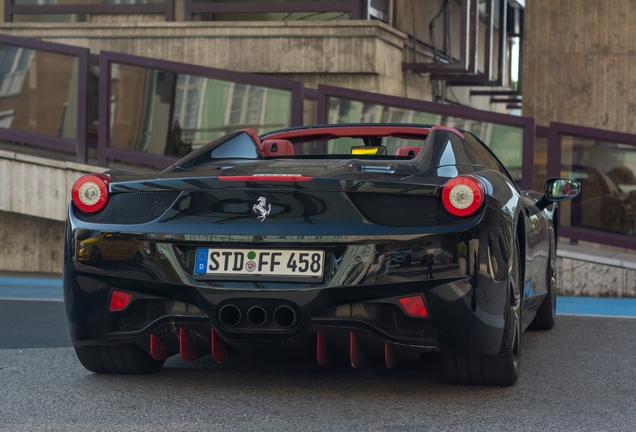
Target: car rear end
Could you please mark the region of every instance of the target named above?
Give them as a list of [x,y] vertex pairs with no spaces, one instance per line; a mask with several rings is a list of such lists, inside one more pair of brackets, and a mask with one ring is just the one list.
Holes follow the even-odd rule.
[[[475,212],[456,216],[448,211],[443,196],[447,178],[407,176],[396,180],[395,176],[361,171],[347,175],[317,176],[322,168],[315,168],[309,175],[225,175],[203,176],[171,175],[153,179],[105,179],[109,196],[103,208],[93,213],[70,203],[65,245],[64,294],[71,338],[75,348],[133,346],[158,362],[179,353],[187,362],[210,353],[216,361],[222,362],[235,354],[309,355],[326,365],[333,357],[347,358],[354,367],[366,360],[383,362],[389,367],[399,360],[415,360],[424,353],[459,350],[495,355],[501,341],[506,298],[507,258],[504,248],[487,236],[488,230],[500,231],[507,222],[498,209],[483,202]],[[406,268],[390,268],[386,275],[378,272],[381,252],[435,245],[453,256],[452,263],[429,267],[420,263]],[[89,239],[100,238],[100,259],[87,259],[80,245]],[[469,244],[472,258],[458,255],[461,243]]]

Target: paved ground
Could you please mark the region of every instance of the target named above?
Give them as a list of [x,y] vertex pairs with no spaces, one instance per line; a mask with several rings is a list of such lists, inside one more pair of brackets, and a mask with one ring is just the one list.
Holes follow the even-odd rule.
[[63,305],[60,301],[0,300],[0,430],[307,430],[536,430],[635,430],[636,420],[636,319],[560,315],[554,330],[546,332],[526,332],[523,337],[522,374],[517,384],[509,388],[476,388],[446,385],[435,368],[400,364],[390,371],[370,364],[354,370],[344,362],[321,367],[312,362],[237,357],[219,366],[208,356],[189,364],[173,356],[158,375],[137,377],[95,375],[82,368],[68,342],[63,316]]

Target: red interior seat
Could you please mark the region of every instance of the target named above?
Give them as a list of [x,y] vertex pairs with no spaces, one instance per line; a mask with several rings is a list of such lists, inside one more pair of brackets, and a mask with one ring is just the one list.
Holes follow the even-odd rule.
[[404,146],[398,148],[395,154],[397,156],[403,156],[414,157],[418,155],[421,150],[422,147],[416,146]]
[[264,156],[269,157],[276,156],[293,155],[295,154],[294,149],[292,144],[289,140],[277,139],[271,140],[264,140],[262,144],[262,152]]

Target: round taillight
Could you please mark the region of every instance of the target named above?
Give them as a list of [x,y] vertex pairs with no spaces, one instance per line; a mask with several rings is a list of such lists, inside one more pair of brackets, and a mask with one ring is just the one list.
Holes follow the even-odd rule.
[[456,216],[468,216],[476,212],[484,202],[485,188],[481,181],[471,176],[459,176],[452,179],[444,185],[442,192],[442,199],[445,209],[452,214]]
[[72,188],[72,200],[79,210],[88,213],[94,213],[99,211],[104,208],[108,199],[108,185],[110,182],[110,177],[102,174],[91,174],[80,177],[74,184]]

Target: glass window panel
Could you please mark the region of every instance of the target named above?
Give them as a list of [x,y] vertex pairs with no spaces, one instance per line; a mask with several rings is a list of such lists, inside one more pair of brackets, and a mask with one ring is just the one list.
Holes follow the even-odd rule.
[[317,101],[312,99],[304,99],[303,104],[303,124],[306,125],[317,124]]
[[561,135],[561,176],[576,180],[581,183],[581,194],[573,200],[561,203],[561,223],[567,226],[580,227],[634,236],[636,231],[635,207],[636,203],[636,147],[624,144],[573,136]]
[[[472,132],[490,148],[506,168],[517,184],[521,184],[523,148],[523,128],[437,114],[428,112],[405,109],[335,97],[330,97],[328,118],[330,123],[407,123],[441,125],[445,125]],[[397,147],[409,145],[404,143],[407,140],[395,139],[395,143],[389,145]]]
[[77,57],[0,44],[0,112],[2,116],[0,120],[0,127],[15,130],[74,140],[77,138],[78,64]]
[[111,64],[111,133],[109,146],[117,148],[146,152],[159,155],[182,156],[227,133],[241,128],[253,128],[260,133],[271,130],[291,126],[291,91],[263,87],[171,72],[160,71],[137,66],[115,64]]

